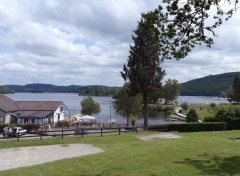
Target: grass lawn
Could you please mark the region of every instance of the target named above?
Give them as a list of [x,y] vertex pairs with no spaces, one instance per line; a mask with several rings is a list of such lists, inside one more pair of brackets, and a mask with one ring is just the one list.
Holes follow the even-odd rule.
[[150,132],[132,133],[127,133],[119,135],[109,134],[105,134],[103,137],[90,135],[83,138],[79,137],[67,137],[62,140],[61,138],[50,138],[40,141],[39,139],[23,140],[19,142],[13,141],[1,141],[0,148],[40,145],[83,143],[92,144],[103,149],[105,152],[97,154],[61,160],[33,166],[14,169],[0,172],[0,176],[62,176],[99,175],[97,176],[110,175],[120,175],[136,176],[140,175],[144,176],[148,175],[174,176],[205,176],[209,175],[224,176],[235,176],[240,175],[240,140],[230,140],[229,137],[240,137],[240,131],[226,131],[222,132],[209,132],[187,133],[177,133],[183,138],[173,139],[157,139],[150,141],[143,141],[138,139],[136,135],[155,134]]

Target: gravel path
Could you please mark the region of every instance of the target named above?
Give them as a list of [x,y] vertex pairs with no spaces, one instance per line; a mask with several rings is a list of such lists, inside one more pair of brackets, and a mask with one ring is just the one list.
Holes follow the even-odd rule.
[[145,141],[149,141],[159,138],[169,139],[170,138],[181,138],[181,136],[175,134],[169,133],[163,133],[159,134],[155,134],[147,135],[138,136],[138,138]]
[[0,165],[0,170],[5,170],[18,167],[29,166],[62,159],[76,157],[103,152],[103,150],[94,146],[86,144],[65,144],[61,145],[56,145],[40,146],[26,147],[22,147],[7,149],[0,149],[0,156],[1,160]]

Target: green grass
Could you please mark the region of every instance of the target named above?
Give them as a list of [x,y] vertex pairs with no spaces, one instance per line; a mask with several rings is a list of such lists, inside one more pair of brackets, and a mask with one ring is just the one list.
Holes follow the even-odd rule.
[[133,176],[140,175],[144,176],[148,175],[178,176],[187,176],[192,175],[203,176],[212,175],[221,176],[232,175],[230,176],[240,175],[240,171],[239,167],[240,161],[240,140],[230,140],[229,137],[240,137],[240,131],[227,131],[223,132],[210,132],[188,133],[177,133],[183,138],[175,139],[158,139],[151,141],[141,141],[135,136],[139,135],[150,134],[146,132],[138,133],[127,133],[119,135],[108,134],[102,137],[89,135],[83,138],[79,137],[67,137],[62,140],[61,138],[50,138],[40,141],[39,139],[29,140],[21,140],[20,142],[12,141],[1,141],[0,148],[27,146],[43,145],[60,144],[65,146],[72,143],[87,143],[102,148],[105,152],[97,154],[61,160],[33,166],[14,169],[0,172],[0,176],[62,176],[99,175],[97,176],[110,175],[124,175]]

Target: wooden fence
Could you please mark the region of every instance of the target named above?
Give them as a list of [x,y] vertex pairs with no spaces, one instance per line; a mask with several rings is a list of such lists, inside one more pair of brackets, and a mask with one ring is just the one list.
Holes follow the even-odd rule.
[[40,130],[39,132],[35,133],[28,133],[25,135],[20,135],[18,132],[15,137],[0,137],[0,140],[12,139],[16,138],[17,142],[21,141],[20,140],[20,139],[27,138],[38,138],[41,140],[45,137],[55,137],[60,136],[63,140],[64,136],[80,135],[83,139],[84,135],[99,134],[102,136],[107,133],[112,133],[116,134],[116,133],[120,135],[122,133],[131,132],[135,132],[136,134],[139,130],[143,130],[142,129],[135,127],[119,127],[117,128],[106,129],[102,128],[98,129],[90,128],[70,129],[61,129],[57,130],[45,131]]

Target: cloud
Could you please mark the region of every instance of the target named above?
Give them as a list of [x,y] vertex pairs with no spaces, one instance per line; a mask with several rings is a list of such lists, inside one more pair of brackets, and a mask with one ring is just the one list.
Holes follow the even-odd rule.
[[[70,85],[74,84],[85,85],[95,85],[122,86],[123,80],[120,75],[124,63],[126,63],[129,53],[129,45],[132,41],[131,36],[133,31],[136,27],[141,14],[154,9],[159,5],[159,1],[155,0],[151,1],[137,0],[72,0],[35,0],[35,1],[23,0],[19,1],[13,0],[11,1],[0,1],[0,8],[0,73],[3,79],[0,80],[0,84],[11,84],[46,83],[61,85]],[[181,82],[211,74],[215,74],[233,71],[239,71],[238,64],[239,57],[240,37],[237,32],[240,30],[240,16],[238,11],[234,17],[226,23],[218,30],[219,38],[217,38],[214,46],[210,49],[202,46],[197,48],[186,58],[179,61],[165,61],[162,65],[168,74],[165,78],[177,79]]]

